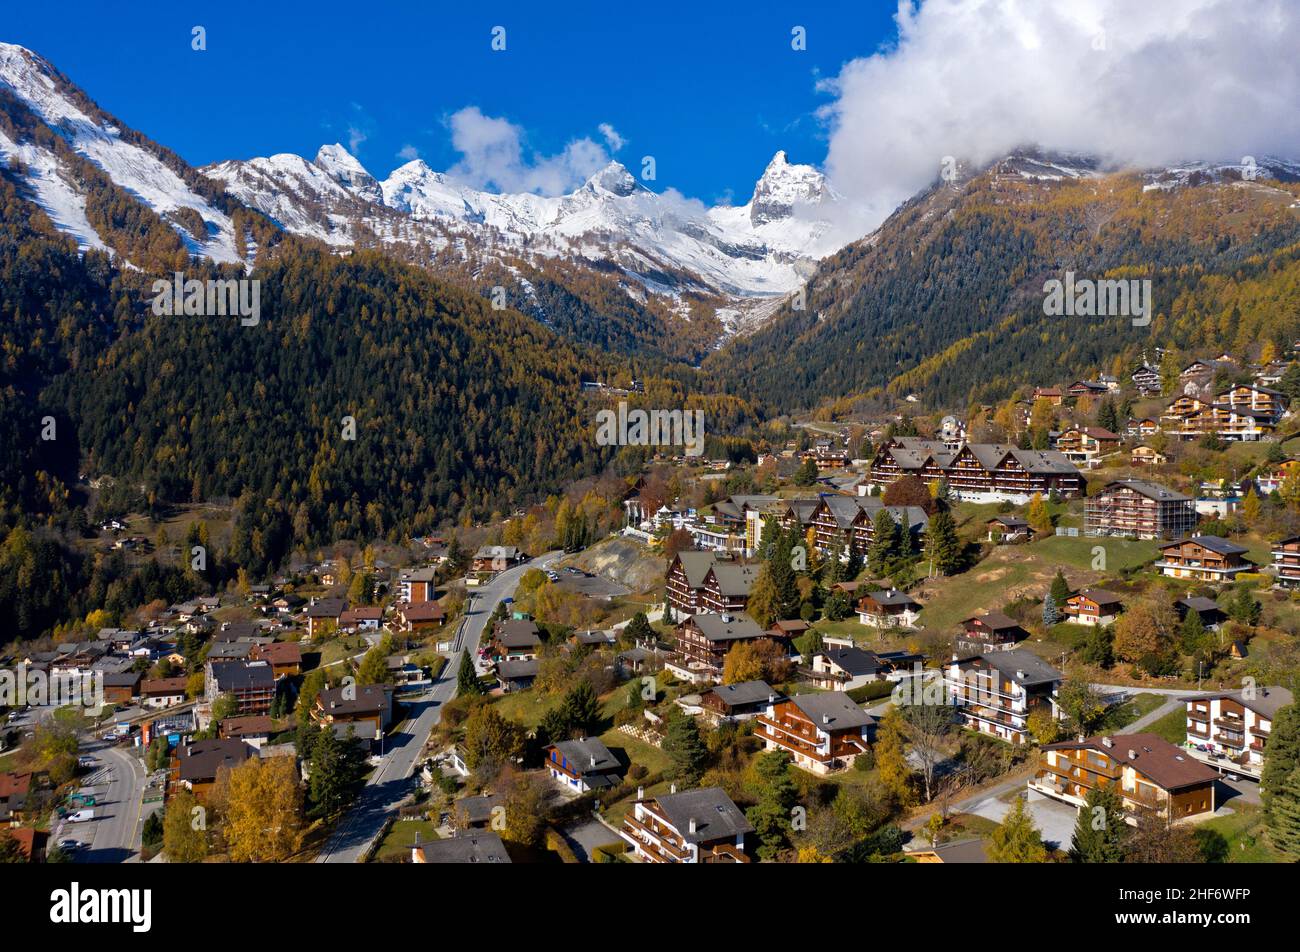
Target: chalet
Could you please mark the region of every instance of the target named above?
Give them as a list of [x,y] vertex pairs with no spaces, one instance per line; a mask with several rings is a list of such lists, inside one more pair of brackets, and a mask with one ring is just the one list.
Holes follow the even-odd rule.
[[859,755],[867,752],[877,720],[843,693],[815,693],[774,700],[756,720],[754,736],[763,739],[766,751],[783,750],[791,756],[796,766],[822,775],[850,767]]
[[1290,536],[1272,544],[1272,565],[1276,579],[1276,584],[1284,588],[1295,588],[1300,586],[1300,536]]
[[271,642],[273,643],[258,646],[255,653],[257,659],[265,662],[271,666],[274,677],[278,679],[287,676],[296,676],[302,673],[302,654],[301,645],[296,642]]
[[408,632],[425,632],[435,630],[441,627],[445,621],[446,613],[441,604],[436,601],[424,601],[412,603],[399,602],[395,608],[396,619],[401,630]]
[[677,792],[648,799],[640,789],[632,810],[625,815],[620,834],[632,847],[637,858],[649,863],[750,863],[744,851],[744,835],[753,831],[752,825],[721,788],[713,787]]
[[1144,363],[1139,366],[1131,375],[1131,379],[1142,396],[1147,397],[1159,395],[1162,390],[1162,382],[1159,370]]
[[1154,466],[1165,465],[1168,461],[1168,457],[1152,448],[1147,446],[1135,446],[1130,453],[1130,463],[1134,466]]
[[220,695],[230,695],[235,701],[235,715],[253,715],[269,713],[276,691],[275,675],[270,665],[263,661],[209,661],[205,665],[205,700],[211,705]]
[[251,757],[257,756],[257,751],[251,746],[238,739],[207,739],[179,745],[171,753],[167,793],[169,797],[182,787],[191,791],[198,800],[205,801],[216,781],[219,771],[223,769],[233,769]]
[[313,600],[306,610],[306,614],[309,638],[323,637],[336,629],[345,607],[344,599],[338,598],[319,598]]
[[481,547],[472,557],[470,569],[472,573],[492,573],[504,570],[521,563],[528,557],[516,547],[512,546],[493,545]]
[[881,656],[874,652],[853,646],[828,646],[812,655],[810,667],[803,673],[814,686],[829,691],[850,691],[870,683],[884,680],[899,666],[895,658]]
[[461,798],[454,803],[453,810],[454,825],[457,830],[480,829],[487,829],[498,817],[504,822],[505,805],[502,797],[489,794]]
[[139,696],[141,706],[154,709],[171,707],[186,702],[187,678],[181,677],[143,680],[140,685]]
[[1154,566],[1166,576],[1215,583],[1231,582],[1238,573],[1252,571],[1256,564],[1243,556],[1249,549],[1217,536],[1193,536],[1160,546],[1160,557]]
[[620,762],[598,738],[584,737],[576,740],[562,741],[545,747],[544,755],[546,767],[552,779],[567,789],[581,793],[614,787],[619,784],[623,769]]
[[747,614],[698,613],[688,617],[676,627],[676,651],[666,660],[665,667],[677,676],[691,682],[721,681],[726,653],[739,642],[769,639],[769,635]]
[[9,826],[18,826],[27,819],[28,809],[27,801],[31,790],[32,776],[31,772],[0,772],[0,825]]
[[801,619],[786,619],[774,621],[766,631],[767,636],[781,646],[787,655],[796,655],[795,641],[811,630],[812,624]]
[[404,571],[399,575],[397,586],[399,601],[410,604],[432,601],[435,597],[437,574],[437,567],[423,567]]
[[1045,745],[1040,752],[1035,777],[1029,781],[1029,789],[1082,808],[1090,791],[1102,787],[1109,788],[1120,797],[1127,822],[1135,823],[1139,814],[1156,816],[1170,823],[1213,813],[1215,809],[1214,781],[1215,772],[1160,736],[1151,732],[1100,737]]
[[1151,418],[1144,418],[1140,419],[1130,418],[1125,425],[1125,434],[1130,437],[1148,439],[1160,431],[1160,426],[1158,420]]
[[1064,395],[1059,387],[1036,387],[1032,394],[1032,400],[1036,401],[1040,399],[1046,400],[1053,406],[1061,406],[1064,400]]
[[257,646],[251,642],[218,642],[214,641],[209,647],[205,660],[212,661],[247,661],[252,659]]
[[986,521],[987,537],[988,541],[998,544],[1018,543],[1032,541],[1034,534],[1032,526],[1023,518],[1006,515],[1001,515]]
[[1080,380],[1073,383],[1065,391],[1066,396],[1076,400],[1083,397],[1094,397],[1108,393],[1110,388],[1104,383],[1097,381],[1086,381]]
[[1288,459],[1269,470],[1256,475],[1254,481],[1257,494],[1262,496],[1280,490],[1288,477],[1295,473],[1300,464],[1300,460]]
[[1292,692],[1282,687],[1255,687],[1240,691],[1183,698],[1187,709],[1186,745],[1193,756],[1215,768],[1229,772],[1243,772],[1257,778],[1261,776],[1266,755],[1266,747],[1274,721],[1280,709],[1294,703]]
[[761,713],[781,695],[765,682],[758,680],[732,684],[715,686],[703,694],[700,705],[713,721],[730,722],[750,719]]
[[864,556],[874,538],[875,522],[882,510],[886,511],[895,524],[904,528],[913,545],[917,546],[928,524],[928,516],[924,509],[916,506],[884,506],[880,497],[824,494],[812,516],[815,544],[819,552],[825,556],[838,550],[841,561],[848,561],[853,551]]
[[393,689],[387,685],[346,685],[324,690],[318,694],[310,713],[313,720],[319,725],[332,729],[341,738],[350,733],[358,739],[368,742],[381,739],[393,717]]
[[959,653],[978,653],[1012,649],[1014,645],[1027,638],[1029,634],[1018,622],[1001,612],[991,611],[982,615],[969,617],[961,621],[963,632],[955,639],[955,650]]
[[119,673],[106,673],[103,678],[104,701],[111,704],[131,704],[138,694],[141,678],[139,672],[128,671]]
[[1215,377],[1220,374],[1235,374],[1238,370],[1237,365],[1232,360],[1210,359],[1198,359],[1185,366],[1180,372],[1179,379],[1180,389],[1187,393],[1189,387],[1193,390],[1209,391],[1213,386]]
[[383,615],[383,608],[378,606],[356,606],[345,610],[339,615],[338,622],[339,630],[344,632],[373,631],[379,629]]
[[259,750],[268,742],[274,730],[272,718],[266,714],[257,716],[235,717],[226,718],[220,723],[219,736],[224,739],[238,739]]
[[1036,494],[1045,496],[1054,491],[1067,499],[1083,495],[1083,475],[1061,452],[1024,450],[1009,445],[967,443],[952,451],[943,442],[910,437],[896,437],[882,444],[871,463],[869,486],[885,487],[906,475],[915,476],[927,484],[946,483],[951,498],[976,503],[1009,502],[1023,506]]
[[510,864],[511,860],[499,835],[494,832],[476,832],[414,845],[412,849],[412,864]]
[[667,571],[665,596],[668,605],[677,615],[684,616],[704,612],[718,613],[743,611],[759,569],[759,565],[741,563],[725,553],[682,551],[675,556]]
[[505,694],[530,688],[540,672],[540,663],[535,657],[527,659],[508,659],[499,661],[495,664],[494,673],[499,686]]
[[1223,611],[1213,599],[1200,596],[1190,596],[1177,599],[1174,606],[1181,621],[1185,619],[1188,611],[1195,611],[1199,614],[1203,627],[1209,631],[1217,631],[1228,618],[1227,613]]
[[1074,623],[1088,626],[1109,625],[1115,621],[1123,608],[1122,598],[1117,594],[1103,589],[1092,588],[1081,591],[1071,596],[1063,607],[1064,614]]
[[860,623],[880,628],[891,627],[910,627],[916,624],[922,606],[909,596],[895,589],[867,592],[859,601],[857,609]]
[[1101,427],[1074,427],[1063,431],[1057,439],[1056,449],[1072,462],[1089,464],[1118,450],[1121,438],[1118,434]]
[[540,632],[535,622],[527,619],[510,619],[500,621],[495,624],[492,638],[488,649],[490,658],[495,662],[506,661],[520,661],[535,660],[541,651],[542,643]]
[[1097,493],[1085,500],[1085,535],[1108,537],[1118,536],[1142,539],[1167,539],[1178,538],[1192,531],[1198,521],[1192,498],[1146,480],[1126,479],[1110,482]]
[[1023,649],[1011,649],[968,657],[955,657],[945,671],[945,688],[964,726],[1018,744],[1029,743],[1028,716],[1036,710],[1045,709],[1056,715],[1056,692],[1065,677],[1061,672],[1031,652]]

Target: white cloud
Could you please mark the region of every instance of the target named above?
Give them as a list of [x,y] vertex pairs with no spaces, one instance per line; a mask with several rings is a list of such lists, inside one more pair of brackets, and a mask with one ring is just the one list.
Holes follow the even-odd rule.
[[366,132],[354,125],[350,125],[348,129],[348,135],[349,151],[353,156],[357,155],[359,147],[367,140],[368,136]]
[[420,158],[420,152],[414,145],[406,144],[396,153],[396,157],[406,162],[412,161],[416,159]]
[[486,116],[478,107],[469,106],[451,115],[448,121],[452,135],[452,144],[462,158],[448,170],[450,175],[476,188],[491,188],[508,193],[528,192],[551,196],[564,194],[579,185],[610,162],[610,156],[605,147],[588,137],[571,140],[558,155],[525,154],[525,134],[521,128],[502,118]]
[[609,148],[613,152],[619,152],[627,142],[610,123],[602,123],[598,125],[598,130],[604,138]]
[[1152,166],[1192,159],[1239,161],[1246,155],[1300,156],[1300,126],[1294,119],[1300,104],[1300,10],[1294,0],[1075,0],[1063,4],[1024,0],[900,0],[897,44],[874,55],[849,62],[835,79],[822,83],[837,99],[822,111],[832,127],[826,168],[833,186],[857,205],[860,225],[873,228],[904,200],[934,180],[945,155],[982,164],[1023,145],[1097,155],[1115,165]]

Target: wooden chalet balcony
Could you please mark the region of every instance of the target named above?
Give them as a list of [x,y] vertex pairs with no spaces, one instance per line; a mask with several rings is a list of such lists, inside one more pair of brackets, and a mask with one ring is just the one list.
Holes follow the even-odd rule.
[[732,844],[726,843],[721,843],[713,846],[710,852],[703,854],[702,863],[751,863],[750,858]]
[[779,722],[759,714],[753,721],[757,726],[754,732],[755,736],[775,743],[808,758],[827,763],[835,759],[832,754],[823,752],[819,749],[820,745],[806,736],[796,732]]
[[[660,830],[637,819],[634,812],[629,812],[624,818],[624,825],[635,833],[641,833],[645,835],[635,837],[641,845],[649,851],[657,854],[663,858],[665,862],[682,862],[690,859],[692,854],[673,843],[670,837],[674,835],[669,829]],[[651,840],[646,840],[647,835]]]
[[1242,718],[1221,716],[1214,719],[1214,726],[1223,728],[1240,732],[1244,732],[1245,728],[1244,720]]

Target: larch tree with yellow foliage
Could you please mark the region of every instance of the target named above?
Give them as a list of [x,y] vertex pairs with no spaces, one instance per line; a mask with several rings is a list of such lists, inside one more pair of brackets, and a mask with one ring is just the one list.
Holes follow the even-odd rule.
[[303,828],[303,799],[295,761],[293,757],[273,757],[265,759],[253,757],[228,772],[221,795],[225,802],[223,832],[232,862],[283,863],[300,848]]

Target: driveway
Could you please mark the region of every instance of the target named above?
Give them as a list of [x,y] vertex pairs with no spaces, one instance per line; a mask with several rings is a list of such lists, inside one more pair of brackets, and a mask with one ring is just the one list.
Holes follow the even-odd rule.
[[992,795],[980,800],[965,810],[1000,824],[1010,810],[1016,795],[1027,795],[1027,811],[1033,818],[1045,843],[1050,847],[1069,849],[1077,819],[1077,808],[1045,796],[1034,791],[1017,791],[1012,795]]

